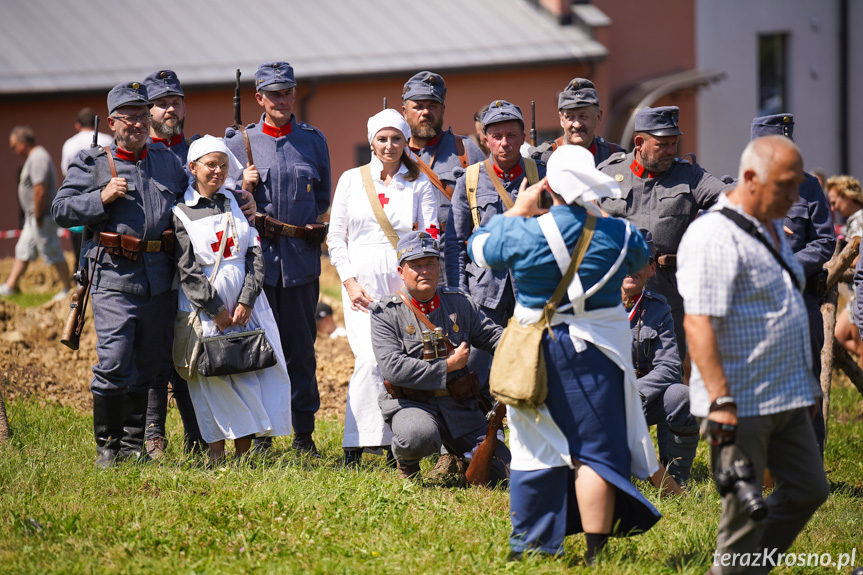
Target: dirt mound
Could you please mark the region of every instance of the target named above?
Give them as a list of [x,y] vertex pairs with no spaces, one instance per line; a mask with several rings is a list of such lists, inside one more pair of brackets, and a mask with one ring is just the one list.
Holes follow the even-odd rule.
[[[4,299],[0,299],[0,390],[7,401],[22,396],[34,396],[45,402],[52,402],[86,411],[93,409],[89,387],[92,376],[91,367],[97,362],[95,334],[90,309],[78,351],[72,351],[58,342],[69,310],[68,301],[49,303],[34,308],[22,308]],[[316,343],[317,373],[321,398],[320,417],[343,419],[349,378],[353,370],[354,358],[345,337],[332,339],[322,335]],[[52,271],[40,261],[31,265],[21,282],[21,289],[28,293],[49,293],[58,291],[60,286],[53,281]],[[330,287],[331,293],[339,289],[339,279],[331,265],[325,260],[321,284]],[[333,308],[336,324],[343,325],[341,301],[321,296]],[[0,282],[8,276],[12,259],[0,260]]]

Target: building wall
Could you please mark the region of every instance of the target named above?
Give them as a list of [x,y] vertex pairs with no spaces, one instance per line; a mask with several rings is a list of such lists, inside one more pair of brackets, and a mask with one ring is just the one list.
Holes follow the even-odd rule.
[[849,115],[847,119],[849,131],[849,172],[859,179],[863,177],[863,140],[859,137],[863,128],[863,108],[860,104],[863,97],[863,36],[857,32],[863,27],[863,2],[849,0],[849,19],[850,23],[849,48],[850,66],[848,84],[850,92],[849,97]]
[[[609,49],[609,56],[602,63],[607,80],[600,95],[608,102],[604,122],[606,133],[620,133],[627,117],[614,116],[613,104],[641,82],[664,75],[695,68],[695,5],[693,0],[642,0],[638,2],[622,2],[618,0],[591,0],[593,4],[611,18],[612,25],[596,32],[596,39]],[[681,108],[680,127],[684,134],[680,142],[680,153],[699,152],[697,135],[700,128],[697,121],[696,93],[686,90],[663,98],[653,105],[675,105]],[[619,142],[627,148],[632,146],[632,142]]]
[[[588,76],[602,67],[575,64],[525,69],[501,69],[444,74],[448,89],[445,126],[451,125],[456,133],[467,135],[474,131],[473,115],[479,107],[496,99],[505,99],[522,106],[529,131],[530,100],[536,100],[537,130],[559,130],[556,106],[558,91],[574,76]],[[301,78],[295,110],[297,117],[319,128],[327,137],[331,156],[333,188],[342,172],[355,166],[356,146],[367,144],[366,128],[367,118],[381,110],[383,97],[387,97],[389,107],[401,110],[402,86],[409,76],[321,83],[314,90]],[[46,96],[5,100],[0,118],[0,132],[7,135],[15,124],[29,124],[35,131],[38,143],[45,146],[58,166],[63,142],[74,133],[73,124],[79,108],[92,106],[103,118],[102,131],[108,131],[104,118],[106,93],[72,97]],[[222,136],[226,126],[233,123],[233,88],[203,90],[186,86],[187,119],[186,135],[201,133]],[[24,162],[3,145],[0,149],[0,198],[7,209],[0,211],[0,230],[18,229],[17,174]],[[245,123],[257,122],[262,111],[256,102],[249,82],[242,92],[242,117]],[[0,257],[12,256],[15,239],[0,239]]]
[[[727,0],[720,2],[697,0],[697,65],[702,68],[721,69],[728,74],[727,79],[705,91],[699,96],[698,107],[700,162],[714,174],[736,174],[741,152],[749,140],[751,119],[758,115],[758,53],[757,40],[760,33],[788,32],[788,110],[795,118],[794,139],[803,152],[805,169],[820,167],[832,174],[839,170],[839,118],[838,3],[813,0]],[[857,71],[855,94],[863,94],[863,78]],[[856,37],[856,54],[863,54],[863,41]],[[858,1],[855,8],[855,18],[863,17],[863,8]],[[855,112],[857,126],[861,126],[861,113]]]

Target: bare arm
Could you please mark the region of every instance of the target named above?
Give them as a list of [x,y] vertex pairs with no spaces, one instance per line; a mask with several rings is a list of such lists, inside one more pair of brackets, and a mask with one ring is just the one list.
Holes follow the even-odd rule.
[[47,196],[48,197],[46,186],[44,182],[33,185],[34,215],[37,225],[41,227],[45,215],[48,208]]

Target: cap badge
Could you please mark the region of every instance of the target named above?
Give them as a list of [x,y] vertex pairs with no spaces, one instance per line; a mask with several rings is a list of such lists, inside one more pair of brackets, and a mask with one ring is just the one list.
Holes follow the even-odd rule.
[[785,123],[789,123],[790,121],[790,120],[789,116],[783,116],[782,120],[784,124]]
[[433,76],[429,76],[429,77],[427,80],[427,81],[429,84],[433,84],[435,83],[435,79]]
[[619,183],[623,181],[624,179],[624,178],[623,174],[616,174],[614,177],[615,181]]
[[163,71],[160,73],[160,77],[163,78],[167,78],[168,75],[167,72]]
[[275,63],[274,63],[272,67],[275,69],[278,69],[280,65],[281,64],[277,62]]
[[494,103],[495,108],[496,107],[502,107],[502,101],[498,100]]
[[140,88],[140,84],[136,82],[134,82],[133,84],[132,82],[132,87],[134,90],[138,90]]
[[414,328],[413,324],[408,324],[406,327],[406,332],[411,335],[413,335],[416,331],[415,326]]

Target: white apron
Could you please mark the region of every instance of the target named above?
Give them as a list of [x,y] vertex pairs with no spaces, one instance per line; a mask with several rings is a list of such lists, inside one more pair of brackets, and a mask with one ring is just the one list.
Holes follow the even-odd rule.
[[[617,260],[602,279],[585,293],[577,273],[567,291],[570,300],[573,304],[573,314],[555,314],[551,321],[552,325],[566,323],[576,351],[580,353],[586,349],[585,341],[592,343],[624,372],[624,399],[627,425],[626,436],[631,458],[631,474],[644,480],[658,470],[658,463],[642,408],[631,357],[632,336],[627,315],[622,306],[584,311],[584,301],[599,290],[617,270],[625,257],[631,232],[631,224],[627,223],[623,248]],[[567,438],[554,421],[547,407],[543,403],[537,411],[512,408],[507,409],[513,470],[529,471],[567,465],[573,467]],[[551,214],[537,218],[561,272],[565,273],[571,259],[571,255]],[[523,325],[535,324],[542,311],[516,305],[515,318]]]
[[[263,436],[291,435],[291,412],[290,407],[291,389],[277,324],[263,290],[255,301],[249,323],[248,330],[263,327],[277,358],[276,365],[267,369],[231,376],[206,378],[199,375],[188,383],[200,430],[205,441],[211,443],[224,439],[235,439],[250,435]],[[260,246],[257,230],[249,225],[232,194],[227,193],[235,226],[226,228],[230,234],[213,286],[231,314],[237,303],[246,274],[245,265],[246,250],[253,245]],[[220,242],[220,235],[225,228],[226,213],[192,221],[176,206],[173,213],[181,220],[189,235],[198,265],[207,277],[211,274]],[[217,335],[218,330],[214,322],[201,310],[200,317],[204,336]],[[178,307],[182,311],[191,311],[193,307],[181,288]],[[190,186],[184,197],[185,204],[195,204],[199,195]],[[234,326],[226,332],[242,330]],[[213,197],[221,204],[219,194]]]

